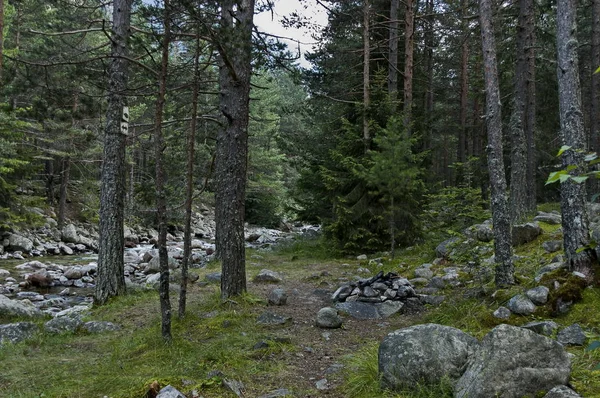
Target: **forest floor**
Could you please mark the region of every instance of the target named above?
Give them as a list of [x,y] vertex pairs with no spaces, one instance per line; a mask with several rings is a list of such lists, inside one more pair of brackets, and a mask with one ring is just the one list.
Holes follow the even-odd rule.
[[[224,384],[225,380],[239,381],[244,384],[243,397],[259,398],[280,389],[287,389],[293,397],[402,397],[407,398],[452,397],[449,386],[418,387],[414,391],[403,393],[384,392],[379,389],[377,375],[377,348],[384,336],[397,329],[416,324],[432,322],[457,327],[479,338],[501,322],[490,315],[513,294],[530,286],[533,267],[549,261],[540,246],[544,239],[553,238],[551,232],[518,250],[518,254],[527,255],[527,261],[517,266],[521,286],[493,295],[493,283],[482,287],[465,280],[463,287],[443,290],[446,300],[439,307],[429,307],[421,314],[409,316],[397,314],[383,320],[358,320],[344,315],[342,329],[322,329],[315,326],[315,318],[319,309],[331,305],[330,296],[343,281],[354,279],[359,267],[368,267],[373,275],[380,270],[393,271],[410,278],[415,267],[433,260],[432,244],[401,251],[395,260],[386,260],[381,267],[374,267],[363,260],[332,257],[319,240],[299,241],[272,251],[249,250],[247,258],[248,294],[234,300],[221,301],[218,285],[195,283],[189,287],[187,314],[183,320],[173,317],[173,343],[165,344],[160,335],[160,314],[157,292],[133,292],[92,310],[90,319],[115,322],[123,327],[120,331],[96,335],[81,333],[57,336],[41,333],[33,340],[0,349],[0,397],[150,397],[149,387],[155,380],[162,386],[171,384],[190,397],[236,397]],[[583,397],[600,397],[600,371],[593,370],[600,361],[600,350],[586,351],[584,347],[573,347],[568,350],[574,354],[572,384]],[[586,288],[583,301],[575,305],[569,314],[554,320],[564,327],[577,322],[597,341],[600,330],[600,291]],[[257,317],[267,311],[292,318],[281,326],[265,326],[257,323]],[[254,283],[253,278],[263,268],[281,273],[283,281],[277,284]],[[266,297],[276,286],[288,291],[287,305],[269,307]],[[543,312],[530,317],[514,316],[507,322],[516,325],[547,318]],[[219,270],[219,263],[212,263],[205,269],[193,270],[203,281],[205,275]],[[178,296],[175,292],[171,297],[175,315]]]

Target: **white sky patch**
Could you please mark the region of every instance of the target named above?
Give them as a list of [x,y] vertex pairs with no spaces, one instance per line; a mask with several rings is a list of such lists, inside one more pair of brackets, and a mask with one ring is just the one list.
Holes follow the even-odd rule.
[[[304,58],[304,54],[312,49],[315,42],[311,35],[309,27],[298,28],[292,27],[286,28],[282,26],[281,21],[284,16],[289,16],[294,12],[307,18],[309,23],[322,27],[327,24],[327,12],[313,0],[276,0],[275,3],[273,13],[266,11],[254,16],[254,22],[258,29],[270,34],[288,38],[295,40],[279,39],[279,40],[287,44],[291,52],[295,55],[298,53],[298,46],[300,46],[300,53],[302,58],[297,61],[302,66],[306,68],[311,66]],[[298,40],[300,44],[294,41]]]

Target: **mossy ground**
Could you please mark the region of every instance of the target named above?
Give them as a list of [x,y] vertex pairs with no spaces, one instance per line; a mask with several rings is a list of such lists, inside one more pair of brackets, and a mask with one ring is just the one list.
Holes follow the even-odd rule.
[[[151,383],[170,384],[187,393],[195,390],[205,398],[235,396],[223,387],[221,378],[240,380],[245,384],[247,397],[256,397],[278,388],[287,388],[299,397],[372,397],[403,398],[452,397],[451,386],[446,380],[437,386],[420,386],[412,392],[393,393],[380,390],[377,371],[377,350],[379,341],[389,332],[413,324],[434,322],[459,328],[479,338],[500,322],[490,314],[515,294],[534,286],[534,272],[554,257],[540,247],[544,240],[557,239],[557,226],[543,225],[544,234],[533,242],[518,248],[515,253],[523,258],[516,263],[518,286],[498,292],[491,282],[482,284],[461,272],[462,288],[445,289],[446,302],[417,316],[394,316],[381,322],[361,321],[344,317],[344,328],[326,331],[314,327],[314,315],[327,302],[314,295],[320,292],[333,291],[343,280],[352,279],[359,267],[368,267],[372,274],[380,270],[397,272],[411,278],[414,268],[434,258],[431,242],[400,251],[394,260],[384,257],[381,265],[339,256],[319,240],[296,241],[272,251],[249,250],[247,256],[248,294],[233,301],[221,302],[218,287],[194,285],[189,289],[188,312],[184,320],[173,318],[173,343],[165,344],[161,339],[158,295],[153,292],[137,293],[114,299],[107,305],[93,309],[91,319],[115,322],[122,326],[121,331],[96,335],[81,333],[59,336],[40,333],[32,340],[0,349],[0,397],[144,397]],[[586,351],[584,347],[568,348],[575,356],[573,360],[572,384],[583,397],[600,397],[600,371],[594,369],[600,361],[600,350]],[[589,334],[590,340],[600,340],[600,293],[598,287],[583,290],[583,297],[568,314],[553,319],[563,327],[578,322]],[[291,293],[287,306],[267,308],[266,295],[275,286],[252,283],[252,279],[263,267],[280,272],[284,278],[283,286]],[[256,324],[256,316],[267,310],[292,316],[294,322],[281,327],[267,327]],[[550,312],[542,309],[532,317],[513,316],[507,323],[516,325],[547,318]],[[330,389],[324,393],[316,389],[315,381],[327,377]],[[202,276],[218,269],[219,263],[211,263],[205,270],[192,270]],[[336,363],[344,365],[342,372],[329,372]],[[255,348],[256,342],[266,342],[263,348]],[[172,303],[176,306],[177,296],[172,295]],[[221,371],[211,377],[210,371]]]

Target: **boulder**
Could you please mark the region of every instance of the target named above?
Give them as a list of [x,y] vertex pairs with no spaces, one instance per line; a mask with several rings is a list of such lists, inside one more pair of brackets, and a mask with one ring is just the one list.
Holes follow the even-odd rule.
[[316,317],[316,326],[323,328],[340,328],[342,325],[342,320],[338,314],[338,311],[334,308],[326,307],[319,310]]
[[10,276],[10,272],[8,270],[2,269],[0,267],[0,280],[4,279]]
[[551,336],[554,332],[554,331],[558,329],[558,325],[552,321],[541,321],[537,322],[530,322],[520,327],[531,330],[539,334],[547,336]]
[[401,329],[388,334],[380,345],[378,365],[382,388],[400,390],[413,387],[418,384],[426,384],[433,385],[438,384],[443,377],[448,377],[452,380],[458,379],[463,373],[471,356],[477,350],[479,343],[475,338],[455,328],[434,324],[424,324]]
[[61,235],[61,240],[66,243],[80,243],[80,242],[79,236],[76,230],[76,227],[72,224],[67,224],[62,228]]
[[186,398],[186,396],[176,389],[170,385],[167,385],[167,386],[161,389],[156,397],[157,398]]
[[562,221],[562,218],[560,214],[542,212],[540,211],[536,217],[535,216],[534,221],[539,222],[543,222],[552,225],[560,225]]
[[430,280],[434,275],[433,271],[432,271],[428,268],[422,267],[418,267],[420,268],[415,269],[414,274],[415,278],[424,278],[428,280]]
[[494,236],[491,224],[487,223],[477,224],[472,227],[474,236],[478,241],[483,242],[489,242],[493,240]]
[[381,317],[377,309],[374,305],[367,303],[357,301],[353,302],[344,302],[335,304],[336,309],[353,317],[357,319],[380,319]]
[[102,333],[106,332],[117,331],[121,329],[120,326],[110,322],[102,321],[90,321],[83,324],[82,328],[89,333]]
[[287,297],[288,297],[285,289],[277,288],[272,290],[270,294],[268,296],[268,304],[272,305],[281,306],[286,304],[287,302]]
[[537,287],[527,290],[525,294],[535,305],[543,305],[547,303],[548,299],[549,289],[545,286],[537,286]]
[[553,262],[543,267],[537,271],[535,278],[534,278],[536,282],[540,282],[544,275],[559,269],[565,268],[567,267],[566,263],[562,262]]
[[553,240],[549,241],[545,241],[543,244],[542,242],[542,247],[545,251],[549,253],[553,253],[558,251],[562,249],[563,245],[563,242],[559,240]]
[[0,294],[0,316],[12,316],[31,317],[41,315],[41,312],[28,300],[16,301],[10,299],[5,296]]
[[205,275],[205,280],[210,283],[220,283],[221,281],[221,276],[222,276],[221,272],[217,272],[213,273],[210,273]]
[[511,312],[509,309],[503,306],[502,306],[493,312],[493,316],[496,318],[501,319],[509,319],[512,313]]
[[530,300],[528,296],[523,294],[519,294],[511,298],[508,302],[507,306],[509,310],[513,313],[523,315],[529,315],[533,313],[536,309],[535,304]]
[[37,330],[37,326],[33,323],[27,322],[19,322],[17,323],[0,325],[0,345],[10,343],[15,344],[27,339],[31,338]]
[[[144,271],[146,274],[159,272],[160,269],[159,256],[157,255],[150,260]],[[169,269],[175,269],[179,267],[179,262],[178,264],[177,260],[170,256],[168,256],[168,265]]]
[[564,385],[560,385],[553,388],[542,398],[575,398],[582,397],[570,388]]
[[81,267],[75,266],[71,267],[69,267],[64,273],[63,275],[68,279],[81,279],[83,275],[83,273]]
[[277,272],[266,269],[262,269],[254,278],[253,280],[254,282],[273,283],[278,283],[282,281],[282,278]]
[[52,334],[56,334],[71,333],[75,332],[77,329],[83,325],[80,314],[74,314],[70,316],[57,317],[45,323],[44,326],[45,331]]
[[537,223],[533,222],[534,223],[528,223],[516,225],[512,226],[512,242],[513,246],[517,246],[522,245],[528,243],[532,241],[536,238],[542,233],[542,229]]
[[33,250],[34,246],[33,242],[29,239],[20,235],[11,233],[8,237],[8,242],[7,249],[13,251],[19,251],[23,252],[28,253]]
[[564,345],[571,345],[582,346],[587,342],[587,338],[584,332],[579,324],[574,324],[563,329],[558,333],[557,338],[558,342]]
[[452,237],[442,242],[436,247],[435,252],[437,257],[440,258],[447,258],[449,255],[450,251],[450,247],[455,243],[459,241],[459,237]]
[[387,318],[394,314],[400,312],[404,306],[404,302],[392,300],[388,300],[381,303],[375,304],[377,311],[381,318]]
[[535,396],[538,392],[549,390],[555,386],[565,384],[569,381],[571,366],[569,355],[561,344],[553,340],[526,329],[503,324],[496,327],[484,337],[480,347],[474,355],[467,369],[455,386],[454,398],[477,398],[500,396],[504,398],[520,398],[524,396]]
[[59,243],[58,246],[59,252],[65,255],[71,255],[74,253],[72,248],[62,243]]

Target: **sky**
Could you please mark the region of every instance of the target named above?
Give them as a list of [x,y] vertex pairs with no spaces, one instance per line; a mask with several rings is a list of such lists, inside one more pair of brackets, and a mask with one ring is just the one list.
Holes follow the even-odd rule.
[[[296,12],[301,15],[309,19],[311,23],[323,26],[327,24],[327,12],[313,0],[275,0],[274,10],[273,14],[268,11],[255,15],[254,20],[255,25],[262,31],[271,34],[286,37],[300,41],[300,51],[303,57],[305,52],[310,51],[312,47],[315,43],[309,32],[308,28],[284,28],[280,22],[284,16],[289,16],[292,12]],[[294,55],[298,50],[298,44],[292,40],[280,39],[281,41],[286,42]],[[303,58],[298,61],[301,66],[310,68],[310,64]]]

